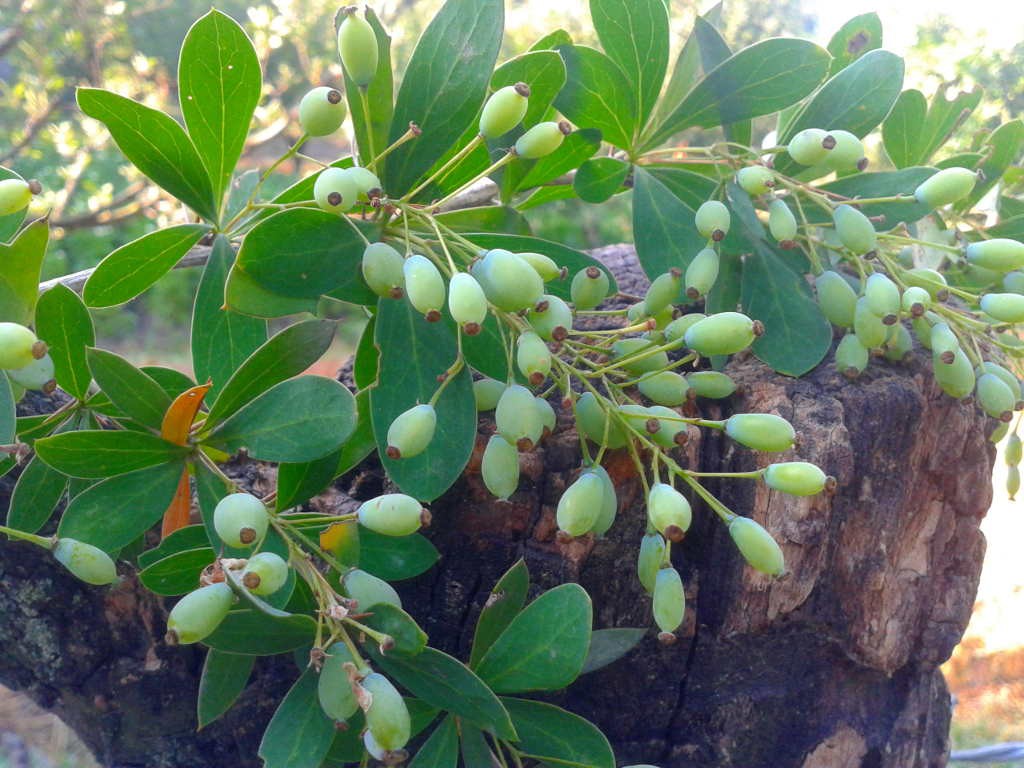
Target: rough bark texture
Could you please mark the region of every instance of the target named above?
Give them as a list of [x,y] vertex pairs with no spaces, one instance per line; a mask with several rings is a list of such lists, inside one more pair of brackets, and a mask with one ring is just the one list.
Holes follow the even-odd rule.
[[[733,360],[730,370],[745,392],[724,405],[701,403],[706,414],[735,410],[779,413],[793,422],[800,436],[799,448],[784,457],[816,461],[839,479],[837,495],[798,500],[749,482],[723,483],[716,491],[730,507],[765,524],[783,545],[790,574],[774,582],[743,566],[725,530],[710,513],[698,507],[693,528],[676,557],[687,585],[688,615],[678,643],[663,648],[650,636],[624,660],[583,678],[555,700],[593,720],[607,732],[622,763],[647,762],[670,768],[924,768],[946,764],[949,697],[938,666],[952,651],[968,621],[986,545],[977,525],[989,505],[992,451],[985,438],[986,425],[976,408],[939,394],[922,356],[903,364],[876,364],[858,383],[846,383],[828,362],[798,381],[777,376],[752,358]],[[196,734],[194,710],[203,651],[168,647],[162,641],[166,608],[130,578],[111,590],[84,587],[27,544],[0,544],[0,680],[56,710],[108,766],[253,766],[261,730],[298,669],[289,657],[264,661],[240,702],[225,718]],[[559,432],[523,460],[524,481],[510,503],[496,503],[473,470],[435,505],[430,535],[444,556],[437,569],[401,587],[404,600],[441,650],[466,654],[476,616],[491,586],[516,559],[525,557],[538,589],[578,580],[593,596],[597,627],[649,625],[649,601],[635,580],[635,550],[644,525],[639,482],[616,468],[621,515],[605,541],[556,544],[553,506],[580,463],[575,437],[564,422]],[[678,458],[705,471],[750,469],[767,458],[697,431]],[[378,465],[371,461],[338,482],[326,505],[345,506],[378,493],[385,484]],[[617,271],[625,290],[641,292],[644,284],[630,250],[618,246],[598,253]],[[253,465],[241,468],[256,484],[272,482]],[[12,481],[0,485],[0,505],[6,505]]]

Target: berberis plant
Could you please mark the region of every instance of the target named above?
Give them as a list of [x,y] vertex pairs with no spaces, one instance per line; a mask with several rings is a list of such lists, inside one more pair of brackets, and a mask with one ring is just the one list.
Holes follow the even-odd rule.
[[[904,62],[883,49],[876,15],[854,18],[825,49],[801,39],[768,39],[733,53],[707,18],[698,18],[668,80],[669,16],[664,0],[590,0],[602,51],[576,44],[560,30],[495,68],[503,31],[503,0],[448,0],[423,33],[395,96],[389,36],[371,9],[344,7],[336,22],[345,82],[314,88],[296,107],[304,137],[261,173],[234,174],[261,91],[261,66],[245,32],[216,10],[196,21],[181,46],[178,88],[182,121],[106,90],[80,88],[77,101],[142,172],[190,210],[182,223],[152,232],[106,256],[81,287],[70,277],[39,294],[39,274],[49,235],[46,217],[23,223],[37,186],[4,169],[0,188],[0,420],[5,472],[22,465],[3,533],[39,545],[84,582],[107,585],[137,566],[142,583],[159,595],[180,596],[168,616],[166,642],[209,646],[198,707],[201,726],[223,714],[244,687],[258,656],[294,652],[301,673],[267,728],[259,754],[269,767],[411,762],[411,766],[524,765],[613,767],[616,761],[605,737],[586,720],[521,694],[558,689],[636,644],[644,630],[592,631],[591,601],[580,586],[566,583],[526,603],[530,577],[520,562],[498,583],[479,620],[470,657],[463,662],[432,648],[389,583],[429,570],[438,554],[420,530],[431,518],[425,507],[458,481],[478,441],[479,413],[494,410],[481,439],[483,481],[499,500],[517,493],[520,455],[574,421],[582,455],[578,476],[557,503],[558,538],[601,537],[614,525],[619,505],[605,462],[613,454],[633,464],[646,492],[647,533],[637,544],[637,577],[650,594],[660,640],[671,643],[684,618],[684,586],[671,556],[696,512],[717,515],[750,566],[772,577],[784,573],[783,551],[759,523],[724,506],[675,450],[697,430],[720,430],[745,449],[778,454],[794,448],[794,428],[776,414],[738,413],[720,421],[700,417],[704,398],[730,398],[736,386],[722,369],[727,356],[748,349],[779,373],[800,377],[823,361],[840,329],[836,366],[855,378],[873,357],[898,363],[917,341],[933,353],[935,379],[952,398],[970,398],[1005,427],[1023,398],[1014,369],[1022,348],[1012,328],[1024,315],[1024,201],[999,196],[1000,223],[984,229],[972,208],[993,189],[1024,143],[1024,124],[1014,120],[938,162],[934,158],[981,96],[901,93]],[[165,367],[140,368],[96,345],[88,308],[121,305],[152,286],[188,255],[206,265],[195,298],[191,342],[195,379]],[[530,235],[523,210],[573,196],[595,204],[632,189],[636,252],[651,282],[645,296],[623,296],[605,266],[583,253]],[[344,516],[310,513],[305,503],[376,450],[394,488]],[[263,182],[307,140],[338,130],[349,116],[356,149],[268,201]],[[835,482],[814,464],[793,460],[723,477],[801,496],[828,492]],[[302,374],[327,351],[341,316],[369,319],[353,363],[355,393],[334,379]],[[277,492],[257,499],[225,472],[223,463],[240,453],[277,466]],[[16,417],[15,406],[26,390],[63,391],[50,415]],[[869,171],[863,138],[880,126],[887,163]],[[703,147],[676,142],[686,130],[722,128],[725,136]],[[752,146],[753,118],[778,116],[767,144]],[[480,204],[481,181],[489,178],[500,204]],[[55,535],[38,535],[66,497]],[[284,329],[267,339],[270,318],[290,318]],[[189,524],[194,491],[203,522]]]

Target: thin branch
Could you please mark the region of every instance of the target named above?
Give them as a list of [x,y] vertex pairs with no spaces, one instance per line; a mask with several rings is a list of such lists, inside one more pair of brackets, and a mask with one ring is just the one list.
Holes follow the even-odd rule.
[[[39,286],[40,293],[61,284],[80,294],[85,283],[95,270],[93,267],[42,282]],[[204,265],[208,258],[211,250],[211,246],[195,246],[175,265],[174,269],[181,269]]]

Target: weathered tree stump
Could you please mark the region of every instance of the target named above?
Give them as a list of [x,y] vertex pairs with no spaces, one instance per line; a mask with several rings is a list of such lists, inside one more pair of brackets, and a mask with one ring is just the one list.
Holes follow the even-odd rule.
[[[744,566],[722,525],[708,511],[697,506],[694,525],[676,556],[687,586],[688,612],[679,643],[664,648],[651,635],[626,658],[577,682],[554,699],[603,727],[624,764],[644,761],[668,768],[922,768],[946,764],[950,700],[938,667],[952,652],[969,618],[986,545],[978,526],[990,503],[993,450],[985,438],[986,424],[976,407],[949,399],[933,384],[926,358],[919,354],[904,364],[874,364],[858,382],[846,382],[828,361],[802,380],[779,377],[751,357],[732,360],[729,371],[743,386],[743,394],[722,405],[702,404],[708,414],[735,410],[777,413],[792,421],[801,439],[791,457],[816,462],[840,481],[835,496],[800,499],[772,492],[760,484],[736,480],[713,488],[728,506],[763,523],[781,542],[790,573],[774,582]],[[243,697],[227,716],[197,734],[194,714],[202,650],[164,645],[166,606],[131,578],[107,590],[83,586],[30,546],[6,541],[0,547],[0,680],[63,716],[106,766],[256,766],[259,737],[279,698],[299,671],[290,656],[263,661]],[[594,598],[596,627],[649,625],[650,605],[635,577],[636,548],[645,523],[639,481],[617,471],[620,516],[606,540],[555,543],[554,507],[580,462],[576,437],[564,420],[558,432],[523,460],[523,483],[508,504],[490,498],[474,468],[434,505],[430,536],[444,556],[435,570],[400,587],[405,603],[440,649],[465,655],[476,617],[493,583],[520,557],[525,558],[538,589],[579,581]],[[749,469],[767,459],[715,435],[695,432],[679,459],[705,471]],[[385,482],[378,463],[371,461],[341,480],[321,504],[340,509],[380,492]],[[628,291],[644,290],[631,248],[614,247],[599,252]],[[261,466],[235,467],[264,489],[273,483]],[[0,504],[6,504],[13,480],[0,484]]]

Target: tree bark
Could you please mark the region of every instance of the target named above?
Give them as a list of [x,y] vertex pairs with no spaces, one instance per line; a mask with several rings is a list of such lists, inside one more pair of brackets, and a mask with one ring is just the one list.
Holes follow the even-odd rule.
[[[916,353],[906,364],[874,363],[860,380],[847,383],[829,360],[801,380],[779,376],[751,357],[738,357],[728,367],[744,393],[723,404],[700,402],[710,418],[736,411],[774,412],[794,422],[801,442],[787,457],[814,461],[839,479],[837,494],[804,499],[777,494],[749,480],[711,486],[728,506],[763,523],[783,545],[789,573],[775,582],[743,565],[723,526],[705,509],[696,507],[694,525],[675,557],[687,584],[688,611],[679,643],[661,647],[652,633],[627,658],[583,678],[553,700],[596,722],[608,735],[622,764],[645,762],[668,768],[927,768],[946,765],[950,699],[938,666],[950,655],[970,617],[985,547],[979,524],[991,499],[990,477],[994,451],[986,439],[988,426],[975,406],[948,399],[933,383],[925,355]],[[83,586],[28,544],[0,544],[0,680],[59,713],[107,766],[257,766],[259,735],[299,668],[289,656],[262,661],[241,700],[223,719],[196,733],[194,712],[203,651],[168,647],[162,642],[167,605],[143,590],[126,565],[122,584],[105,590]],[[478,612],[497,578],[520,557],[526,558],[537,591],[568,581],[580,582],[593,597],[596,627],[650,625],[650,602],[635,579],[635,551],[645,525],[640,483],[626,471],[617,471],[620,517],[604,541],[555,541],[554,506],[580,462],[576,437],[564,416],[555,434],[523,459],[523,482],[509,503],[499,503],[486,492],[473,462],[459,483],[432,506],[434,524],[427,532],[444,556],[436,568],[398,588],[437,648],[465,656]],[[694,430],[679,459],[705,471],[749,470],[769,460],[718,436]],[[387,485],[377,462],[370,460],[335,484],[328,507],[371,497]],[[642,293],[645,284],[630,248],[618,246],[598,251],[629,293]],[[272,473],[252,464],[233,467],[258,486],[272,487]],[[13,480],[0,480],[0,505],[6,505]]]

